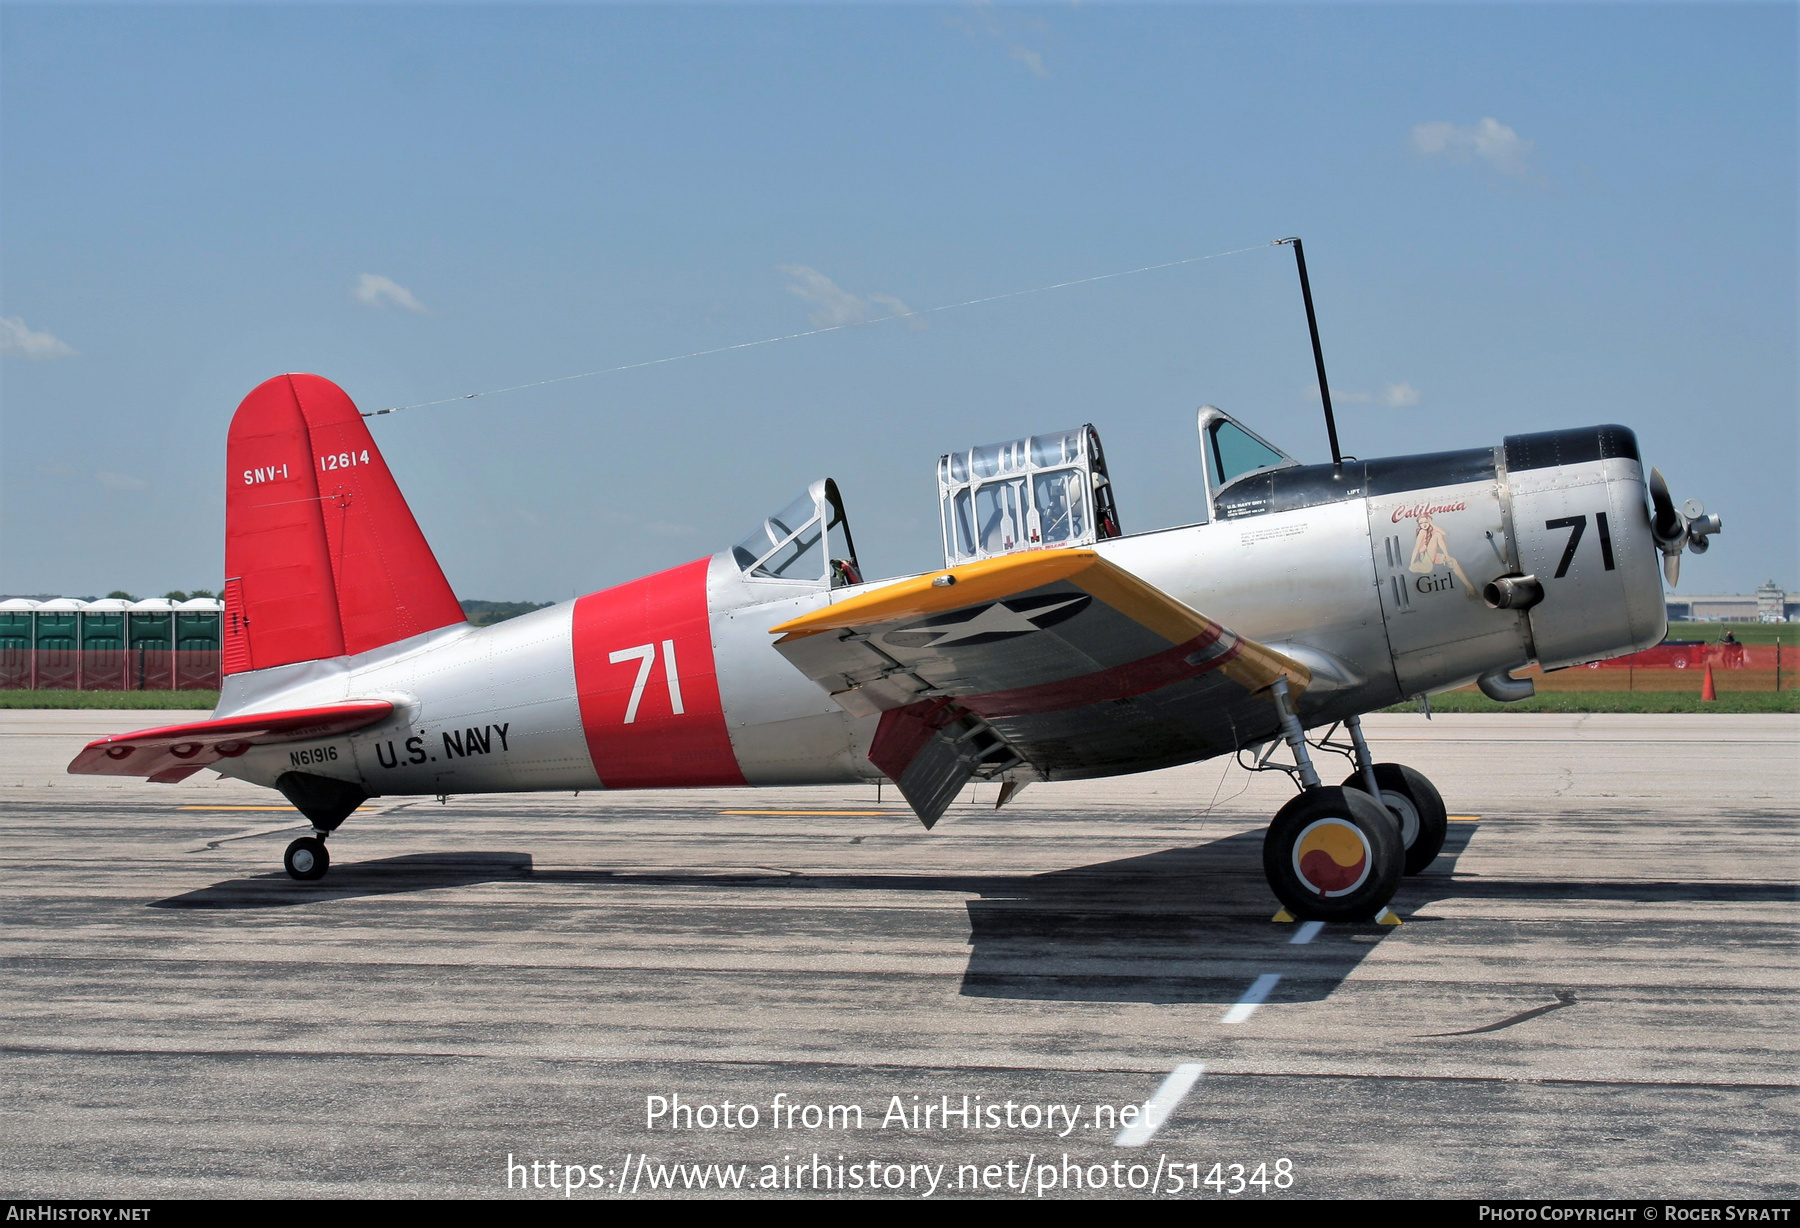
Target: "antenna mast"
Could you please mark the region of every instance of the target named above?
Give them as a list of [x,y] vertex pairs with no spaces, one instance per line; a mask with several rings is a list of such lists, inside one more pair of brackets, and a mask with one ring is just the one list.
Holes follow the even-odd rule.
[[1275,241],[1276,245],[1292,245],[1295,251],[1299,276],[1310,334],[1318,381],[1334,468],[1341,469],[1342,459],[1321,347],[1302,243],[1298,236]]

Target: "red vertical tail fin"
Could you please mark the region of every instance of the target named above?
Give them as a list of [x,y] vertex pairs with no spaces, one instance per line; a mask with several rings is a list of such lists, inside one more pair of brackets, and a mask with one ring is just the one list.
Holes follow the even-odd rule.
[[354,403],[338,386],[316,375],[295,374],[276,377],[255,388],[240,404],[229,430],[226,515],[226,578],[223,670],[227,674],[362,652],[465,620],[459,605]]

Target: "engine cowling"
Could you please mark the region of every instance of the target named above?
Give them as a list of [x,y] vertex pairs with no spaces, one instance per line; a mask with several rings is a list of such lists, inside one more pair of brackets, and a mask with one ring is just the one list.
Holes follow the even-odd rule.
[[1644,471],[1634,433],[1623,426],[1609,425],[1506,437],[1500,479],[1519,571],[1538,580],[1543,595],[1526,610],[1534,656],[1544,668],[1551,669],[1626,654],[1661,642],[1666,632],[1666,610]]

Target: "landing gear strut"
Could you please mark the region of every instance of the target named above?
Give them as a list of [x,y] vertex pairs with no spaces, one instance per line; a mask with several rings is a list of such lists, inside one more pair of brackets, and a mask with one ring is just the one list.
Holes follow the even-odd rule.
[[1263,861],[1268,882],[1281,903],[1297,918],[1324,920],[1368,920],[1391,901],[1406,866],[1399,819],[1362,789],[1323,785],[1314,766],[1302,726],[1294,713],[1285,677],[1277,680],[1272,689],[1284,736],[1304,791],[1280,809],[1265,834]]
[[313,825],[313,834],[294,840],[284,853],[284,867],[290,876],[299,881],[315,881],[324,877],[331,863],[324,841],[353,811],[371,796],[360,785],[308,773],[286,772],[277,777],[275,786]]
[[1357,770],[1343,781],[1343,787],[1358,790],[1379,800],[1399,820],[1405,855],[1405,875],[1417,875],[1431,864],[1441,850],[1447,834],[1447,811],[1440,794],[1427,778],[1410,767],[1391,763],[1374,763],[1362,731],[1360,718],[1352,716],[1345,721],[1353,742]]

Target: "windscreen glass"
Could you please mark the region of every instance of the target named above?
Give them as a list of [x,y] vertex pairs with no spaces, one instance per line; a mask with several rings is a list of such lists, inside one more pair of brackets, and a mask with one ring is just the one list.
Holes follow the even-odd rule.
[[1258,441],[1231,422],[1221,420],[1212,426],[1212,445],[1213,459],[1221,486],[1244,474],[1260,468],[1281,465],[1288,458]]

